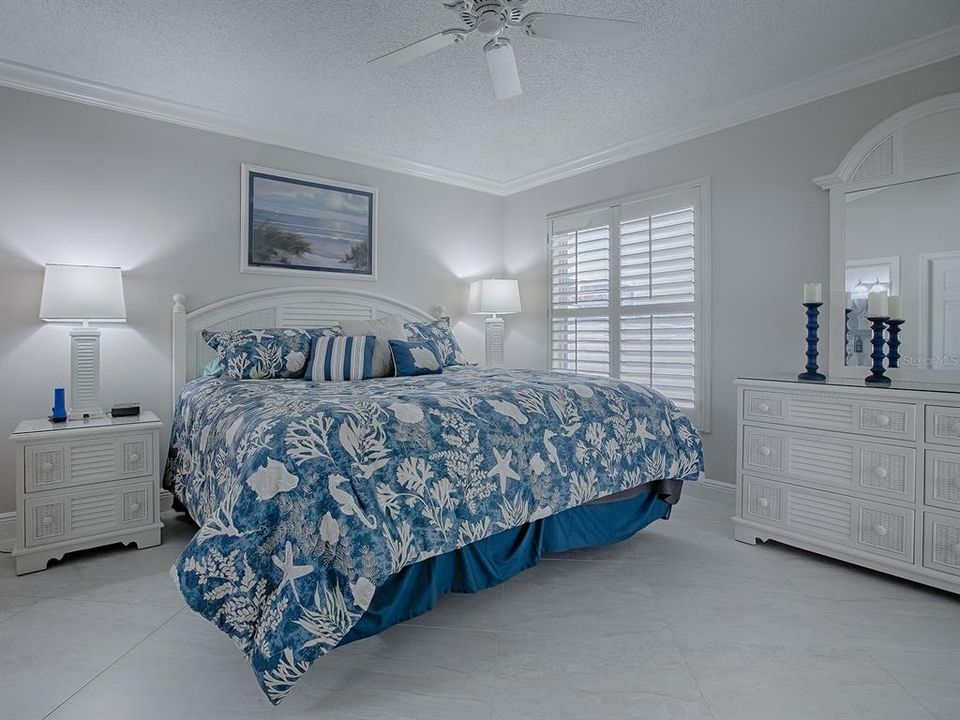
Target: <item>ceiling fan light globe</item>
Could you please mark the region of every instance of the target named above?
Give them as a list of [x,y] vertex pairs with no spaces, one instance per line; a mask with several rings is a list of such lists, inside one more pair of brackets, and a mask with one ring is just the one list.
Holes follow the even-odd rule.
[[520,95],[522,91],[514,51],[509,42],[501,38],[496,38],[484,47],[484,51],[496,98],[501,101]]

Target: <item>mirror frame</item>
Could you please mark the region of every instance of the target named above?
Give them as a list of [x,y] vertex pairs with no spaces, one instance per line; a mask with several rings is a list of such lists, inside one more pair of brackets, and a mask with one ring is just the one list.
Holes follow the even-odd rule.
[[[845,366],[843,342],[833,341],[845,335],[845,195],[850,192],[891,186],[913,181],[960,173],[960,92],[940,96],[915,104],[889,117],[864,135],[850,150],[833,173],[814,179],[815,183],[829,192],[830,242],[830,277],[827,307],[829,313],[828,372],[830,376],[841,378],[867,377],[869,368]],[[943,370],[899,368],[886,370],[891,379],[943,383],[960,383],[960,370]]]

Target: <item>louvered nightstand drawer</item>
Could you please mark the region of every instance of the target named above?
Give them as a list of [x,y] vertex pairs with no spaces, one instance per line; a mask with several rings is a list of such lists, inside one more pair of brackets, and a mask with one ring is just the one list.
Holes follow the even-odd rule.
[[960,408],[955,408],[935,406],[926,406],[925,438],[928,443],[935,443],[960,447]]
[[28,493],[79,486],[108,481],[151,476],[154,470],[154,454],[153,439],[151,433],[131,433],[120,435],[101,435],[69,442],[28,444],[24,446],[24,490]]
[[756,390],[745,390],[744,396],[743,416],[745,420],[787,425],[814,430],[833,430],[900,440],[914,440],[916,436],[916,412],[914,406],[904,403],[863,401],[859,400],[801,397]]
[[924,543],[923,564],[928,568],[960,576],[960,516],[950,516],[927,512],[924,516]]
[[912,448],[866,442],[840,435],[825,437],[769,428],[745,426],[743,430],[742,469],[750,471],[773,475],[801,485],[834,489],[854,494],[893,499],[914,500],[916,480],[916,451]]
[[24,543],[27,548],[102,534],[128,527],[147,524],[153,521],[153,482],[148,481],[105,486],[96,488],[39,495],[25,500],[25,534]]
[[913,510],[824,491],[798,487],[783,483],[744,475],[743,482],[741,516],[746,519],[783,529],[809,537],[908,562],[913,562],[913,548],[914,514]]

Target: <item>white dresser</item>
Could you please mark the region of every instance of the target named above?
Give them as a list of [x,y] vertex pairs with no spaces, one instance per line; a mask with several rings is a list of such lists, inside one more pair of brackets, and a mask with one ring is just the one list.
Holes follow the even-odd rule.
[[141,548],[159,544],[161,524],[159,514],[160,420],[153,413],[145,412],[134,418],[109,418],[53,424],[46,420],[31,420],[20,423],[10,439],[16,444],[17,530],[13,551],[18,575],[45,569],[49,560],[62,558],[65,553],[113,543],[135,543]]
[[960,594],[960,394],[957,387],[900,383],[888,388],[870,388],[855,380],[830,380],[826,383],[803,383],[793,379],[741,379],[736,382],[738,395],[737,513],[734,519],[736,540],[752,544],[759,540],[774,540]]

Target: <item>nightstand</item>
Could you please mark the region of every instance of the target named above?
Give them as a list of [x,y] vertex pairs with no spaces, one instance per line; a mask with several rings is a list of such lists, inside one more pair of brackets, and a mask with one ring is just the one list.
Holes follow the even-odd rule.
[[49,560],[62,558],[65,553],[119,542],[125,544],[135,543],[139,549],[160,544],[160,440],[161,420],[150,411],[136,416],[116,419],[109,417],[55,424],[45,419],[20,422],[10,439],[16,444],[17,533],[13,551],[17,575],[44,570]]

